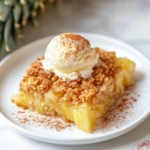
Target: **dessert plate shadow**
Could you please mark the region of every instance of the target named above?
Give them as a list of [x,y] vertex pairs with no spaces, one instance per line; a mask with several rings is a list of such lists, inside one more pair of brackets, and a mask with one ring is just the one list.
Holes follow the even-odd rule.
[[[19,83],[25,73],[25,71],[33,61],[44,54],[47,45],[54,36],[49,36],[45,38],[38,40],[27,45],[22,47],[9,55],[1,61],[0,76],[0,117],[8,124],[10,128],[30,138],[41,141],[50,143],[70,145],[76,145],[87,144],[105,141],[117,137],[126,133],[131,130],[137,126],[147,118],[150,113],[150,94],[149,90],[150,74],[150,62],[141,54],[137,50],[126,44],[118,40],[108,37],[100,35],[87,33],[79,33],[89,40],[93,48],[94,47],[99,47],[106,50],[111,51],[116,51],[117,56],[126,57],[136,62],[136,72],[135,76],[136,80],[136,91],[140,96],[138,97],[136,102],[131,109],[132,115],[127,115],[127,121],[122,125],[118,128],[113,128],[112,130],[108,130],[102,131],[100,128],[92,133],[85,133],[76,128],[75,126],[67,127],[64,129],[59,131],[54,128],[46,128],[41,125],[37,125],[33,123],[30,124],[29,122],[26,124],[20,123],[17,118],[21,113],[14,114],[22,110],[14,105],[11,101],[11,95],[18,92],[19,88]],[[25,112],[28,116],[43,117],[35,113],[28,111]],[[30,118],[25,118],[28,120]]]

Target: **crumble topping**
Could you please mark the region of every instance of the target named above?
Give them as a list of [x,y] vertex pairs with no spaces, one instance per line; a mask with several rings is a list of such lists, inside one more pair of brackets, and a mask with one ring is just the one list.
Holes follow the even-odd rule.
[[31,93],[35,92],[41,94],[43,94],[51,90],[55,93],[62,93],[63,96],[62,99],[70,102],[71,103],[75,103],[90,102],[92,99],[92,97],[102,97],[106,95],[108,91],[107,87],[112,84],[113,80],[113,79],[116,74],[120,69],[116,66],[115,61],[116,57],[115,52],[105,52],[99,49],[100,48],[95,48],[95,49],[99,54],[99,56],[101,60],[102,61],[100,66],[97,66],[93,68],[94,72],[93,70],[92,76],[87,79],[80,77],[76,80],[69,81],[65,81],[60,78],[53,73],[48,73],[44,70],[41,61],[45,58],[43,57],[39,58],[34,62],[30,65],[29,69],[26,71],[26,75],[23,78],[20,84],[20,91],[23,91]]

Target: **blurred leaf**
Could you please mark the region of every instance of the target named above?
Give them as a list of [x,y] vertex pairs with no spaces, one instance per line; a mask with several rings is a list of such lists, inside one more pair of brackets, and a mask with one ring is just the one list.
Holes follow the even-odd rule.
[[30,6],[26,4],[28,3],[26,3],[22,5],[22,9],[23,15],[22,17],[23,21],[22,19],[22,24],[23,26],[26,25],[27,22],[31,12],[29,7]]
[[13,9],[13,14],[15,27],[18,28],[20,27],[19,21],[21,17],[22,12],[22,8],[20,4],[18,3],[16,3]]
[[2,0],[0,2],[0,21],[5,22],[10,14],[11,10],[11,7],[10,7],[6,5],[5,6]]
[[4,4],[9,6],[13,6],[16,2],[18,0],[4,0]]
[[10,51],[10,49],[8,45],[8,41],[10,36],[10,34],[12,27],[12,23],[13,19],[12,15],[9,15],[9,16],[5,24],[4,29],[4,34],[3,32],[4,38],[3,36],[4,40],[4,46],[6,50],[6,51]]

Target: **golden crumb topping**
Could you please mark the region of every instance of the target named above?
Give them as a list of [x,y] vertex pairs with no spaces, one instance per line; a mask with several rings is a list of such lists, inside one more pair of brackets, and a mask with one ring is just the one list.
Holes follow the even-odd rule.
[[26,75],[23,78],[20,84],[20,91],[23,91],[31,93],[36,93],[43,94],[49,91],[50,90],[55,93],[61,93],[62,97],[61,96],[61,100],[65,100],[70,102],[71,103],[75,103],[90,102],[91,100],[96,101],[93,97],[95,98],[98,97],[102,97],[106,95],[108,91],[107,87],[111,87],[108,85],[112,85],[113,79],[118,71],[121,70],[116,66],[115,61],[116,57],[115,52],[109,52],[103,51],[98,48],[94,48],[99,54],[100,60],[102,61],[100,66],[95,67],[91,77],[87,79],[85,79],[80,77],[76,80],[70,81],[64,81],[53,73],[47,74],[45,70],[44,71],[41,61],[45,58],[43,57],[38,59],[30,65],[29,69],[26,71]]

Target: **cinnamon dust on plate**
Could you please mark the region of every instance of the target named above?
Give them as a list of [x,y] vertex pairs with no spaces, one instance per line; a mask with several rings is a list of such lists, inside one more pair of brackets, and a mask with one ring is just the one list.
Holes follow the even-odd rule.
[[145,139],[147,140],[143,141],[134,148],[133,150],[150,150],[150,139]]
[[99,122],[100,129],[103,131],[106,131],[121,128],[124,124],[128,122],[130,120],[128,120],[130,116],[134,115],[132,111],[132,109],[137,101],[138,97],[140,96],[136,91],[136,87],[134,84],[133,86],[127,87],[125,90],[123,95],[117,102],[109,111]]
[[[96,130],[100,129],[102,131],[108,131],[113,130],[119,128],[123,127],[121,126],[128,122],[128,118],[133,115],[132,109],[137,100],[137,99],[140,95],[137,93],[136,92],[136,88],[135,86],[131,86],[127,88],[126,88],[124,93],[122,97],[120,99],[109,111],[103,118],[99,120],[98,126]],[[34,126],[43,128],[44,129],[50,129],[58,131],[61,131],[65,129],[73,129],[71,128],[75,125],[73,123],[69,122],[64,122],[63,120],[56,116],[47,116],[41,115],[31,111],[22,109],[14,106],[14,109],[13,114],[17,120],[18,124],[27,128],[30,126],[34,125]]]
[[14,113],[12,114],[16,116],[17,122],[23,126],[23,127],[28,128],[28,127],[33,125],[35,127],[41,127],[43,129],[54,129],[58,131],[59,131],[63,130],[67,128],[70,128],[74,125],[70,122],[63,122],[60,118],[59,119],[56,115],[54,119],[54,116],[45,116],[38,114],[34,112],[31,112],[27,110],[25,110],[21,109],[23,110],[18,110]]

